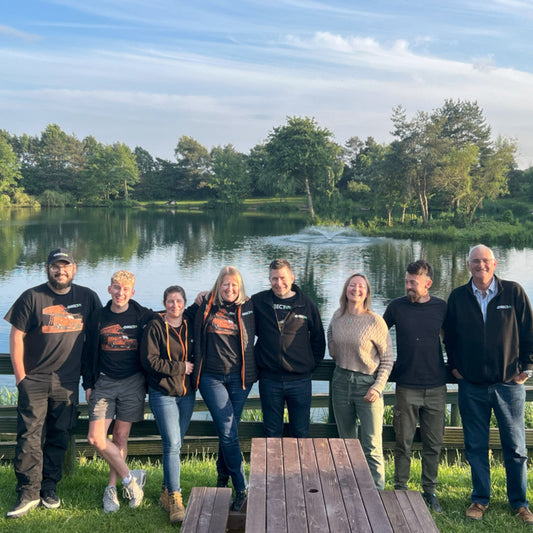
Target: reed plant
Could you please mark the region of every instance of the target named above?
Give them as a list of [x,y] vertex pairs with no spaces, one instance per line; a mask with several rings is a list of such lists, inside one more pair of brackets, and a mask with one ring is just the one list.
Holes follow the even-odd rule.
[[18,396],[18,391],[15,389],[11,389],[5,386],[0,388],[0,405],[16,405]]

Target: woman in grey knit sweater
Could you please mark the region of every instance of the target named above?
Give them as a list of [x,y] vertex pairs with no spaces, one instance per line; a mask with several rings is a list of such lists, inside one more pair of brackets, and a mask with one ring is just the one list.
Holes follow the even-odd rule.
[[[340,306],[332,317],[327,333],[329,352],[336,364],[332,382],[333,407],[340,438],[357,438],[358,434],[375,484],[378,490],[384,490],[385,474],[382,446],[383,411],[384,407],[382,393],[393,365],[393,357],[392,344],[387,325],[381,316],[370,310],[371,288],[365,275],[357,273],[346,279],[340,299]],[[359,433],[357,426],[359,420]]]

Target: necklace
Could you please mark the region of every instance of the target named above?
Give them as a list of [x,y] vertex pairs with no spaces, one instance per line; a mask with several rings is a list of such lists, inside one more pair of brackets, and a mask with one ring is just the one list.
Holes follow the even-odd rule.
[[179,327],[182,323],[182,317],[177,318],[179,319],[175,319],[175,320],[176,323],[172,323],[171,319],[170,321],[167,314],[165,312],[164,318],[165,322],[169,324],[170,326],[175,327]]

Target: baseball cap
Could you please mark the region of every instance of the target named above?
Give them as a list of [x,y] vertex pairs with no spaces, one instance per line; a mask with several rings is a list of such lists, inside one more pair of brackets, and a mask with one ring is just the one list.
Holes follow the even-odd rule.
[[47,264],[52,264],[58,261],[64,261],[68,263],[73,264],[74,260],[71,254],[64,248],[58,248],[51,251],[48,257]]

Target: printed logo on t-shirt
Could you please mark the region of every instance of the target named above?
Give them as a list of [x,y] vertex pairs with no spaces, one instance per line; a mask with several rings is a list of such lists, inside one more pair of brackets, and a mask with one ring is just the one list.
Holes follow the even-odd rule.
[[43,325],[42,330],[43,334],[70,332],[81,331],[83,328],[83,317],[81,314],[71,313],[62,305],[54,305],[43,308]]
[[208,327],[208,332],[212,333],[216,333],[220,335],[238,335],[238,327],[235,321],[235,312],[229,312],[225,309],[222,308],[217,311],[213,319]]
[[116,324],[105,327],[100,330],[100,345],[102,350],[109,351],[122,351],[137,350],[138,342],[136,337],[132,338],[129,337],[126,332],[127,326],[122,326],[118,324]]

